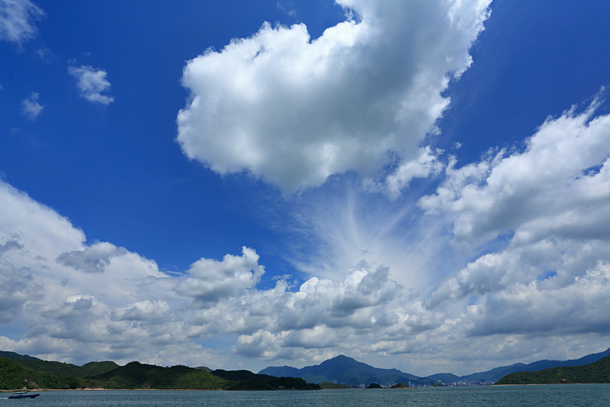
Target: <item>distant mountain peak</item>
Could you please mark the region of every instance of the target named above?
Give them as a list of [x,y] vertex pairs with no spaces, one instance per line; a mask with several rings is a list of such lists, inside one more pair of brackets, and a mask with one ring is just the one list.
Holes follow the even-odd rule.
[[341,354],[333,358],[329,359],[328,359],[320,364],[321,365],[332,363],[352,363],[365,364],[350,357]]
[[347,356],[341,354],[325,361],[317,365],[309,366],[299,369],[287,367],[268,367],[258,373],[279,376],[299,377],[313,383],[330,382],[352,385],[352,386],[367,385],[374,383],[380,383],[386,385],[391,385],[400,382],[406,383],[410,381],[420,381],[426,384],[431,384],[431,380],[427,379],[422,379],[416,376],[402,372],[396,369],[382,369],[374,367]]

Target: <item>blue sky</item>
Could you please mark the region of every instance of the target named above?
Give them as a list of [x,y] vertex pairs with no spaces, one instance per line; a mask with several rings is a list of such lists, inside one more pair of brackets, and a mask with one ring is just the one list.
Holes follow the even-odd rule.
[[606,100],[610,77],[609,4],[603,0],[574,5],[573,1],[386,1],[360,0],[180,2],[105,2],[1,0],[0,11],[0,348],[78,364],[103,359],[258,370],[269,365],[306,366],[343,353],[379,367],[394,367],[420,376],[439,372],[470,373],[513,362],[577,357],[607,349],[610,264],[610,106]]

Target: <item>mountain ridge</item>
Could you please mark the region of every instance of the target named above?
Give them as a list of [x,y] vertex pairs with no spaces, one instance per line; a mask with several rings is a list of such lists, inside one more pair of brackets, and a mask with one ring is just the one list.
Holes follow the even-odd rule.
[[586,355],[577,359],[571,359],[562,361],[545,359],[533,362],[528,364],[518,363],[511,365],[495,368],[485,372],[474,373],[469,375],[461,376],[461,379],[470,382],[495,382],[507,375],[512,373],[537,371],[557,367],[570,367],[587,365],[610,355],[610,348],[602,352]]
[[90,362],[82,366],[43,360],[27,355],[22,355],[12,352],[0,351],[0,380],[5,386],[9,383],[18,384],[14,379],[19,376],[19,382],[33,388],[79,388],[95,386],[113,388],[151,388],[160,386],[164,388],[181,388],[185,386],[197,388],[251,389],[310,388],[309,383],[317,384],[325,382],[359,387],[368,386],[374,383],[389,387],[398,383],[408,384],[412,386],[480,384],[491,384],[510,374],[517,373],[537,372],[554,368],[570,368],[590,365],[610,356],[610,348],[602,352],[587,355],[580,358],[561,361],[553,360],[541,360],[527,364],[517,363],[463,376],[458,376],[451,373],[439,373],[425,377],[421,377],[395,369],[377,368],[343,355],[324,361],[318,365],[307,366],[300,369],[288,366],[275,367],[271,366],[262,370],[257,374],[247,371],[230,371],[174,366],[167,368],[133,362],[122,367],[113,362]]
[[410,382],[417,385],[431,385],[435,383],[430,379],[422,378],[412,374],[403,372],[397,369],[387,369],[377,368],[343,355],[338,356],[327,360],[317,365],[307,366],[301,369],[287,366],[279,367],[268,367],[260,371],[259,374],[278,375],[292,377],[299,377],[309,382],[316,383],[327,382],[345,384],[352,386],[367,386],[374,383],[390,386],[399,382]]
[[[343,355],[325,361],[317,365],[307,366],[300,369],[288,366],[275,367],[271,366],[261,370],[259,374],[280,375],[288,377],[299,377],[311,383],[319,383],[324,381],[333,382],[355,386],[377,383],[388,386],[400,382],[406,383],[410,382],[415,385],[431,385],[441,383],[449,385],[454,384],[491,384],[512,373],[537,371],[557,367],[571,367],[587,365],[610,355],[610,348],[602,352],[586,355],[580,358],[561,361],[544,359],[527,364],[521,363],[497,367],[487,371],[474,373],[467,375],[459,376],[452,373],[439,373],[423,377],[418,376],[395,369],[379,369]],[[348,375],[355,368],[357,374]],[[328,369],[333,366],[336,369]]]

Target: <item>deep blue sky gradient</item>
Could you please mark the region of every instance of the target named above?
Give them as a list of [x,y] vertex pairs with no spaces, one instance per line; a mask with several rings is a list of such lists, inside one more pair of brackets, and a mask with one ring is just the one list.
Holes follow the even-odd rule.
[[[446,175],[441,171],[426,178],[414,180],[398,199],[392,200],[382,193],[363,192],[362,176],[354,172],[331,176],[324,185],[285,197],[278,188],[247,173],[220,175],[185,156],[178,141],[177,113],[187,105],[188,91],[180,83],[186,63],[211,48],[219,52],[234,39],[249,38],[266,22],[285,25],[305,23],[313,39],[345,18],[342,9],[331,0],[119,1],[37,0],[37,4],[46,14],[36,22],[38,36],[22,44],[0,40],[0,179],[68,219],[86,234],[88,243],[108,242],[156,262],[162,271],[183,274],[200,258],[221,260],[227,253],[240,256],[242,245],[256,250],[266,270],[257,289],[270,289],[281,276],[290,275],[291,291],[317,273],[298,268],[301,261],[317,271],[324,271],[325,261],[337,254],[319,230],[325,217],[340,216],[352,193],[356,196],[354,237],[361,237],[395,215],[397,220],[392,230],[397,244],[408,241],[416,245],[431,221],[417,204],[419,197],[434,193]],[[491,149],[524,150],[527,141],[549,116],[556,118],[575,104],[577,112],[586,109],[598,94],[607,100],[610,86],[610,1],[530,0],[494,0],[484,29],[470,50],[474,63],[459,79],[452,79],[445,93],[452,101],[437,124],[441,133],[427,136],[425,143],[444,152],[440,156],[445,166],[450,155],[457,157],[457,168],[476,162]],[[468,251],[459,252],[452,240],[453,224],[447,223],[438,249],[426,265],[436,270],[428,287],[432,290],[486,253],[500,253],[512,242],[512,230]],[[114,98],[111,104],[88,103],[79,95],[68,67],[86,65],[106,71],[111,87],[105,94]],[[35,92],[44,108],[35,121],[21,113],[21,102]],[[207,345],[229,350],[238,334],[223,332],[210,339]],[[1,334],[17,338],[27,330],[24,318],[2,328]],[[402,264],[396,275],[419,272],[420,263]],[[610,113],[610,103],[603,101],[596,115]],[[562,277],[550,268],[540,281]],[[336,275],[344,276],[354,264],[347,264]],[[432,292],[423,292],[418,300],[429,300]],[[342,226],[349,232],[349,215]],[[401,247],[399,255],[413,248]],[[479,298],[470,298],[472,306]]]
[[[158,261],[161,268],[180,272],[199,257],[221,258],[226,252],[237,252],[242,245],[257,247],[270,273],[284,274],[290,265],[280,259],[283,236],[269,227],[268,206],[285,206],[278,190],[247,175],[218,176],[198,163],[187,161],[176,141],[176,113],[184,106],[187,93],[179,83],[185,62],[210,47],[219,50],[233,38],[249,37],[264,21],[286,24],[304,21],[313,37],[343,18],[341,8],[320,0],[314,3],[285,3],[297,12],[294,17],[279,10],[275,1],[249,2],[119,2],[39,2],[46,15],[38,24],[40,35],[25,49],[19,50],[14,44],[1,43],[0,79],[3,97],[1,168],[6,181],[68,217],[86,232],[89,241],[110,241]],[[442,133],[434,144],[457,156],[460,165],[476,160],[492,146],[521,146],[549,114],[558,115],[574,103],[589,101],[604,86],[610,85],[610,37],[606,18],[610,13],[610,4],[605,1],[585,2],[574,8],[571,2],[501,1],[493,2],[491,18],[471,51],[475,64],[446,91],[453,101],[439,123]],[[86,105],[79,99],[66,66],[83,64],[106,69],[115,101],[107,106]],[[19,104],[9,103],[26,97],[36,91],[46,108],[35,123],[19,115]],[[42,60],[32,49],[36,48],[49,50]],[[454,141],[463,144],[459,152],[452,148]]]

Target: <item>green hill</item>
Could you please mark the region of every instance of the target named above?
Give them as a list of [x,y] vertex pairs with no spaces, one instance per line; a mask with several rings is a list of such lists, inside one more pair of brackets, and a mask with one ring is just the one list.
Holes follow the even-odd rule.
[[93,377],[113,370],[119,367],[119,365],[112,361],[105,361],[103,362],[90,362],[82,366],[81,367],[81,377]]
[[28,384],[23,380],[26,378],[31,377],[31,372],[27,369],[13,360],[2,357],[0,357],[0,389],[20,389]]
[[559,360],[541,360],[528,364],[518,363],[508,366],[503,366],[484,372],[475,373],[461,377],[454,382],[462,381],[472,383],[491,382],[495,382],[503,377],[512,373],[525,372],[534,372],[557,367],[582,366],[590,364],[610,355],[610,348],[602,352],[587,355],[578,359],[558,361]]
[[93,362],[80,366],[57,362],[50,362],[9,352],[3,352],[7,357],[0,356],[0,390],[14,390],[23,388],[36,389],[72,389],[92,387],[111,389],[159,389],[228,390],[272,390],[289,389],[304,390],[319,389],[318,385],[312,385],[299,378],[279,377],[257,374],[247,371],[230,371],[218,370],[211,372],[207,369],[182,366],[162,367],[133,362],[121,367],[113,362]]
[[214,370],[212,374],[232,382],[227,389],[232,390],[276,390],[280,389],[293,390],[316,390],[321,388],[319,386],[311,384],[300,378],[286,377],[278,377],[261,374],[257,374],[244,370],[236,371]]
[[14,352],[6,351],[0,351],[0,356],[1,356],[8,359],[23,359],[36,360],[40,360],[40,359],[27,355],[22,355]]
[[91,378],[101,387],[111,389],[225,389],[228,385],[227,381],[219,377],[213,375],[205,371],[184,366],[162,367],[152,365],[142,364],[138,362],[132,362],[124,366]]
[[44,370],[36,370],[23,365],[24,361],[29,361],[29,359],[8,359],[0,356],[0,389],[10,390],[25,388],[31,388],[72,389],[86,387],[87,383],[84,379],[72,376],[65,376],[54,374]]
[[52,361],[48,361],[24,359],[16,359],[15,361],[24,366],[33,370],[45,372],[54,375],[65,377],[70,377],[89,378],[115,369],[120,366],[113,362],[91,362],[82,366],[78,366],[66,363]]
[[70,377],[89,378],[115,369],[119,367],[115,362],[108,361],[102,362],[91,362],[82,366],[78,366],[71,364],[52,361],[46,361],[26,355],[22,355],[12,352],[0,351],[0,356],[8,359],[12,359],[20,365],[35,371],[44,372],[54,375],[66,377]]
[[497,385],[506,384],[549,384],[572,383],[610,383],[610,356],[607,356],[600,360],[584,366],[562,367],[556,367],[535,372],[522,372],[509,374],[496,382]]

